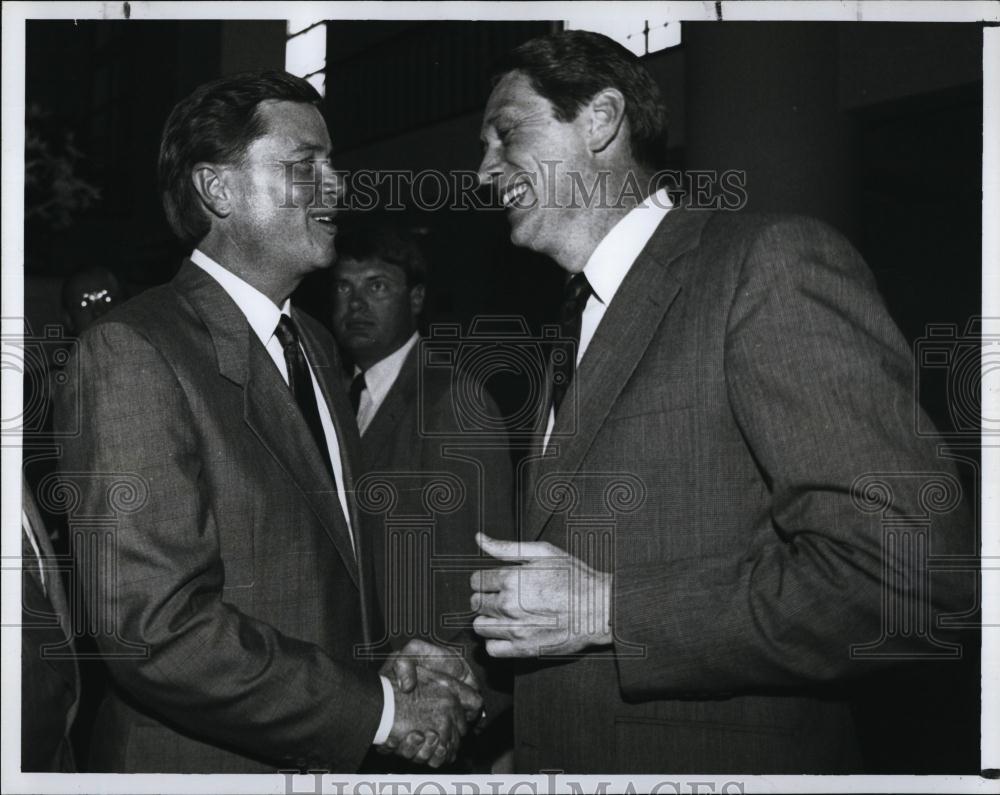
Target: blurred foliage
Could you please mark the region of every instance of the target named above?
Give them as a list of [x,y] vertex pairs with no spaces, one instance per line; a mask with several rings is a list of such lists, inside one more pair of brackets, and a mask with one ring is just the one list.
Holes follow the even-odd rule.
[[35,103],[28,107],[26,115],[25,162],[25,223],[39,224],[51,230],[64,230],[71,226],[76,215],[95,205],[100,200],[100,190],[79,173],[81,165],[85,160],[85,155],[75,146],[73,131],[56,129],[51,123],[51,115]]

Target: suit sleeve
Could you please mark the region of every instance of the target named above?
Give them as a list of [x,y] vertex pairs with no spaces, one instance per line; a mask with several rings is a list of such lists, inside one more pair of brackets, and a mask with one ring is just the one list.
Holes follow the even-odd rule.
[[83,433],[67,441],[63,462],[64,480],[79,483],[79,515],[105,517],[116,479],[135,484],[135,504],[117,512],[113,525],[109,568],[101,575],[89,546],[77,536],[74,550],[81,576],[92,591],[87,601],[91,622],[103,621],[97,640],[115,681],[149,712],[193,737],[284,767],[354,771],[371,744],[383,706],[378,676],[333,659],[317,646],[283,634],[223,601],[224,572],[212,502],[202,471],[205,455],[215,454],[200,447],[192,402],[166,359],[149,341],[125,324],[106,323],[93,328],[80,342],[78,382],[69,385],[57,410],[57,423],[69,423],[78,409],[83,419]]
[[[641,657],[626,657],[618,640],[620,684],[626,697],[642,699],[673,693],[726,693],[759,688],[782,688],[829,681],[862,672],[850,649],[879,639],[885,610],[902,605],[919,612],[930,608],[918,546],[934,554],[971,554],[970,518],[958,499],[939,515],[927,510],[936,497],[924,488],[933,481],[958,486],[953,467],[935,454],[934,442],[914,433],[914,390],[908,349],[878,297],[870,272],[847,242],[821,224],[800,219],[774,223],[758,233],[746,251],[726,327],[724,361],[726,386],[731,414],[756,465],[771,508],[767,527],[746,527],[745,546],[713,559],[616,568],[612,608],[616,638],[645,647]],[[933,608],[955,611],[968,608],[972,596],[957,576],[934,578]],[[883,544],[884,529],[894,524],[897,529],[911,528],[913,543]],[[926,640],[901,631],[894,661],[914,649],[907,643]]]

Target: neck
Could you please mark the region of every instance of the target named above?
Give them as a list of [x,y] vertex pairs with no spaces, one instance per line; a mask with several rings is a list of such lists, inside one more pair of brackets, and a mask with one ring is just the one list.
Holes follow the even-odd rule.
[[596,248],[620,221],[648,197],[652,173],[632,163],[630,167],[612,171],[607,182],[607,202],[605,206],[595,207],[582,215],[579,233],[566,236],[567,244],[564,249],[552,254],[553,259],[565,270],[574,274],[582,271]]
[[358,355],[354,357],[355,364],[363,371],[367,371],[372,367],[389,358],[395,354],[409,341],[416,329],[415,328],[389,352],[376,357],[367,356],[362,352],[358,352]]
[[287,273],[282,273],[280,268],[269,267],[249,260],[237,242],[220,234],[213,230],[198,244],[198,248],[213,260],[270,299],[280,309],[298,285],[300,280]]

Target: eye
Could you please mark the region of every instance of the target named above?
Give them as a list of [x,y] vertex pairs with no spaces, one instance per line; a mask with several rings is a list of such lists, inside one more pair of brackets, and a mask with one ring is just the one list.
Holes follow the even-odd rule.
[[388,282],[383,279],[379,278],[378,279],[374,279],[368,284],[372,293],[384,293],[388,288]]
[[335,283],[334,288],[337,294],[342,295],[349,293],[350,289],[349,283],[343,281],[339,281]]

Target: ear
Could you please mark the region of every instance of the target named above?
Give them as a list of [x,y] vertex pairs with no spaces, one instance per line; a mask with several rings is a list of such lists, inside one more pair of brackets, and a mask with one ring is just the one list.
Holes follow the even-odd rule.
[[425,299],[425,287],[422,283],[410,288],[410,303],[411,313],[414,318],[418,318],[423,310]]
[[588,136],[588,144],[591,152],[599,152],[604,150],[618,138],[619,132],[625,119],[626,101],[621,92],[613,88],[606,88],[594,95],[587,107],[589,123]]
[[229,215],[232,209],[231,204],[231,196],[226,177],[227,173],[224,168],[216,164],[204,162],[199,162],[193,167],[191,176],[193,185],[204,206],[213,214],[218,217],[225,217]]

